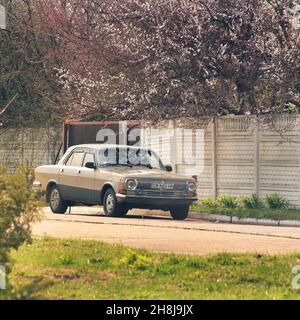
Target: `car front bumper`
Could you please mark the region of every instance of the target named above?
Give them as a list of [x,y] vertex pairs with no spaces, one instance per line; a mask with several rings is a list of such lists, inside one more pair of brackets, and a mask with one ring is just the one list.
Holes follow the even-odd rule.
[[169,208],[180,205],[190,205],[199,200],[195,197],[182,197],[178,198],[170,197],[151,197],[128,195],[120,194],[116,194],[119,203],[127,204],[129,205],[133,205],[133,207],[142,208]]

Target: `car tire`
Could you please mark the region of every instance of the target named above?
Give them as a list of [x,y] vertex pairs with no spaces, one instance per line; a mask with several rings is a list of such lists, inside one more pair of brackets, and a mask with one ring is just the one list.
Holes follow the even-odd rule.
[[111,189],[108,189],[105,194],[104,197],[103,202],[104,212],[107,217],[124,217],[128,213],[128,209],[125,208],[125,206],[119,203],[118,202],[115,192]]
[[69,206],[68,202],[64,200],[63,199],[59,190],[56,185],[53,187],[52,187],[49,193],[49,202],[51,210],[54,214],[65,214]]
[[189,206],[176,206],[178,207],[171,208],[170,211],[171,215],[174,220],[182,220],[180,221],[187,219],[189,212]]

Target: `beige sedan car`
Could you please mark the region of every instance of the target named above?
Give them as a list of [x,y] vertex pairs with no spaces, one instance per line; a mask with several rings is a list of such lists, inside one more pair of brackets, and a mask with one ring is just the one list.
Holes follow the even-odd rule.
[[66,212],[69,207],[79,204],[90,205],[103,205],[106,216],[120,217],[125,216],[129,210],[133,208],[170,211],[172,217],[177,220],[183,220],[188,217],[189,207],[193,202],[197,201],[197,192],[196,181],[191,177],[172,174],[172,166],[164,166],[158,155],[152,150],[135,147],[97,144],[99,145],[81,145],[70,147],[57,165],[37,167],[35,175],[34,189],[45,194],[53,213],[62,214]]

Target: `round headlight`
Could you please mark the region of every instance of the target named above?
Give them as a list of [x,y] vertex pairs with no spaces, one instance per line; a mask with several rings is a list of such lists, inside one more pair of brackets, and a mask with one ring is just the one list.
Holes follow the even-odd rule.
[[192,193],[196,193],[197,189],[197,187],[195,183],[191,182],[192,183],[188,183],[188,192]]
[[137,180],[133,179],[128,179],[126,182],[126,189],[129,190],[135,190],[137,188],[138,184]]

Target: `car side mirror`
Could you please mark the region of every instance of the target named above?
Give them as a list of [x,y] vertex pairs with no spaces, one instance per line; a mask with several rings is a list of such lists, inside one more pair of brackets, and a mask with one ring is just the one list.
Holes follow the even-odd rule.
[[166,165],[165,168],[167,172],[172,172],[173,170],[172,166],[170,165]]
[[85,165],[85,168],[92,169],[94,169],[95,171],[96,167],[95,163],[91,162],[87,162]]

